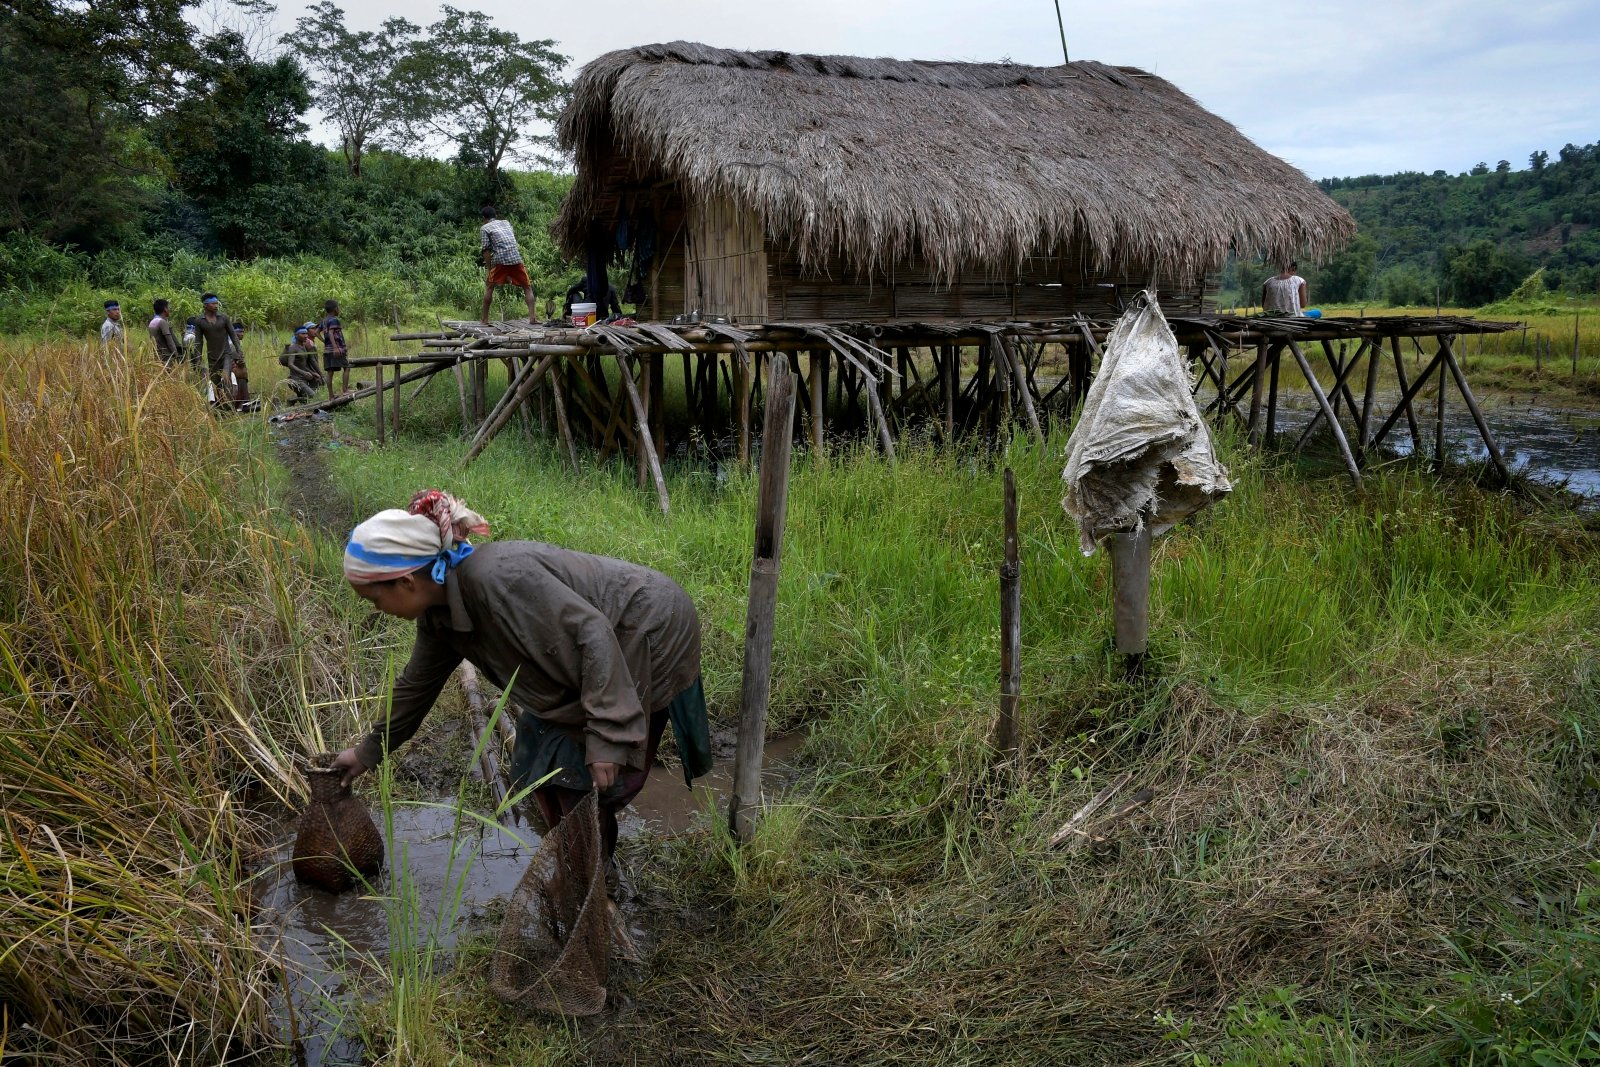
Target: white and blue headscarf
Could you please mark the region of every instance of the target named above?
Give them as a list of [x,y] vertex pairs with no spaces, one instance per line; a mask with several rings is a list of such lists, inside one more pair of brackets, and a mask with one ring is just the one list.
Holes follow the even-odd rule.
[[486,520],[448,494],[438,490],[419,491],[406,510],[386,509],[355,527],[346,546],[343,564],[344,575],[349,581],[361,584],[388,581],[427,567],[435,583],[444,584],[448,572],[473,552],[468,536],[490,532]]

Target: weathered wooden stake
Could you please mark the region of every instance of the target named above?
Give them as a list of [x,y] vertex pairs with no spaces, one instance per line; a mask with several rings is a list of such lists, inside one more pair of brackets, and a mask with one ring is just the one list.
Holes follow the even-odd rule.
[[461,416],[461,431],[464,436],[469,433],[472,425],[464,374],[461,362],[458,361],[451,366],[457,387]]
[[1135,663],[1146,653],[1148,641],[1148,609],[1152,531],[1147,523],[1136,533],[1113,533],[1105,539],[1111,560],[1113,584],[1113,614],[1116,651],[1134,658]]
[[810,446],[814,456],[819,458],[823,455],[824,445],[824,418],[823,365],[827,358],[825,350],[813,349],[809,356],[808,388],[810,413]]
[[[499,738],[490,731],[488,723],[489,711],[481,689],[477,672],[471,663],[463,661],[460,667],[462,686],[466,696],[480,752],[479,769],[480,775],[490,789],[496,811],[503,809],[501,820],[504,825],[511,826],[517,821],[514,806],[505,807],[508,792],[506,779],[502,775],[498,756]],[[508,705],[502,711],[501,722],[509,710]]]
[[375,408],[376,440],[381,447],[385,442],[384,394],[384,370],[382,364],[376,364],[374,368],[375,376]]
[[1360,470],[1329,399],[1323,390],[1309,362],[1296,342],[1290,341],[1288,345],[1324,416],[1351,477],[1358,487],[1363,483]]
[[746,626],[740,719],[732,790],[729,807],[730,826],[741,843],[750,840],[761,798],[760,783],[770,685],[774,620],[786,510],[795,401],[793,380],[781,357],[773,356],[769,365],[769,381],[762,442],[763,451],[758,493],[757,516]]
[[1456,361],[1448,338],[1441,338],[1441,353],[1473,418],[1490,456],[1500,474],[1508,485],[1511,479],[1511,472],[1485,419],[1464,374]]
[[1003,536],[1004,540],[1004,559],[999,569],[1001,634],[1000,639],[1000,708],[994,743],[1005,760],[1017,757],[1020,741],[1018,710],[1021,682],[1021,615],[1020,570],[1017,527],[1018,505],[1013,471],[1008,466],[1004,472]]

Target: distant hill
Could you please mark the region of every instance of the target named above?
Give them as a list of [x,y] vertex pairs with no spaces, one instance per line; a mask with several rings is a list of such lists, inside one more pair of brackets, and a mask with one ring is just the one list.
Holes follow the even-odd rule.
[[[1524,170],[1513,170],[1509,161],[1482,163],[1462,174],[1408,172],[1321,180],[1318,184],[1352,213],[1360,227],[1359,234],[1346,249],[1321,267],[1303,266],[1314,301],[1332,303],[1370,301],[1397,304],[1432,304],[1436,298],[1460,306],[1476,306],[1505,297],[1534,270],[1542,267],[1545,286],[1573,295],[1593,295],[1600,291],[1600,144],[1567,145],[1552,160],[1546,151],[1534,152]],[[1225,303],[1234,293],[1248,293],[1274,271],[1270,265],[1245,261],[1231,264],[1222,279]]]

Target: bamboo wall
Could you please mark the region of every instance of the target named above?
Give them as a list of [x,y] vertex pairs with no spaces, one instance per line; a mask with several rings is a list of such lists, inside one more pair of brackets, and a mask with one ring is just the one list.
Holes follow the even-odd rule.
[[[769,269],[764,228],[756,211],[738,206],[726,198],[688,204],[684,257],[685,312],[699,310],[703,316],[723,315],[734,322],[766,322],[769,314],[768,287]],[[670,307],[663,298],[662,309]]]
[[[1079,312],[1096,317],[1116,317],[1118,292],[1128,298],[1150,283],[1149,276],[1132,270],[1108,271],[1088,267],[1069,255],[1029,257],[1016,272],[975,270],[941,283],[920,263],[898,263],[863,276],[839,259],[806,269],[792,249],[773,242],[767,250],[768,309],[773,321],[883,321],[906,320],[1034,321],[1059,319]],[[1183,282],[1156,278],[1160,304],[1170,313],[1200,313],[1206,296],[1206,281]]]

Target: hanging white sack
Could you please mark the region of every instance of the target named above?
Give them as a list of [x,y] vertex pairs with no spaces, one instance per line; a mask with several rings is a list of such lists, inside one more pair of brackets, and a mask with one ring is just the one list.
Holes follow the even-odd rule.
[[1067,446],[1065,511],[1079,523],[1083,554],[1092,556],[1098,539],[1112,532],[1135,532],[1150,523],[1156,536],[1232,490],[1226,469],[1217,461],[1207,429],[1191,394],[1191,375],[1153,293],[1146,291],[1126,311],[1107,339],[1100,368]]

